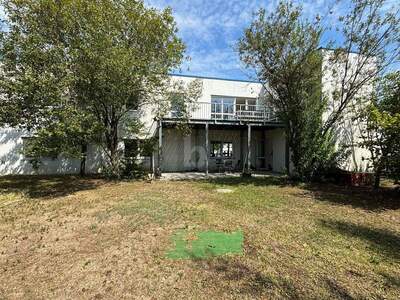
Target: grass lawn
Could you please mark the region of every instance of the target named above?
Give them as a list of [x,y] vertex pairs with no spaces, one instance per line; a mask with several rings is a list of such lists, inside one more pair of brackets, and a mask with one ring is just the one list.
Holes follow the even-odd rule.
[[[288,298],[299,299],[400,299],[400,197],[389,189],[376,193],[366,189],[351,189],[330,185],[290,185],[282,178],[272,177],[246,180],[238,178],[191,182],[106,182],[99,179],[81,179],[73,177],[40,178],[35,177],[0,177],[0,299],[29,298],[108,299],[113,298],[174,299],[276,299]],[[200,231],[227,232],[242,232],[244,237],[242,254],[226,255],[204,259],[171,259],[166,254],[173,246],[172,237],[182,230],[193,236]]]

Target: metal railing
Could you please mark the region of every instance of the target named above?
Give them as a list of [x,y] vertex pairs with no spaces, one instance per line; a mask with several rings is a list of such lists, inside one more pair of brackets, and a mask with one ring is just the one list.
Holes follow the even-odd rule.
[[[193,104],[189,108],[190,119],[197,120],[233,121],[248,121],[271,122],[277,122],[279,121],[275,113],[273,108],[265,105],[256,105],[217,103],[198,102]],[[167,114],[166,118],[178,119],[182,117],[182,113],[177,110],[171,110],[169,114]]]

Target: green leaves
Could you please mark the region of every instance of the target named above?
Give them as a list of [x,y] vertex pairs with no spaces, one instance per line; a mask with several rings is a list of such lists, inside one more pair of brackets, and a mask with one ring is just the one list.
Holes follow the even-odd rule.
[[172,82],[164,92],[163,97],[164,100],[161,102],[157,113],[159,118],[161,118],[172,111],[172,112],[177,120],[177,127],[181,132],[185,134],[189,134],[191,129],[188,123],[192,113],[198,106],[197,100],[202,96],[203,83],[201,79],[197,79],[186,83],[181,80],[177,80]]
[[377,179],[376,186],[378,188],[380,173],[384,170],[391,176],[398,180],[400,177],[400,72],[396,71],[388,74],[378,80],[377,89],[377,93],[372,95],[371,103],[364,111],[361,117],[366,123],[365,131],[362,136],[363,140],[361,145],[369,150],[371,154],[371,159]]
[[[353,117],[350,111],[354,103],[371,91],[373,80],[392,63],[400,59],[400,19],[398,10],[382,12],[384,1],[357,0],[351,1],[349,11],[338,18],[339,30],[343,39],[343,46],[333,51],[319,49],[321,38],[325,28],[320,22],[321,18],[317,16],[315,22],[310,21],[303,15],[301,6],[295,6],[291,0],[280,2],[276,10],[270,13],[260,9],[255,19],[239,41],[238,48],[240,57],[247,67],[254,68],[258,78],[264,85],[267,100],[274,105],[281,119],[285,123],[288,142],[292,153],[292,160],[297,173],[302,179],[310,179],[316,175],[316,171],[325,165],[332,165],[332,158],[339,157],[338,153],[334,154],[335,144],[339,144],[341,137],[334,134],[342,126],[347,126],[342,119]],[[357,168],[357,163],[353,156],[353,163]],[[328,102],[330,110],[326,110]]]
[[287,137],[292,153],[292,160],[299,176],[303,179],[309,179],[313,177],[318,167],[326,157],[326,149],[325,137],[321,138],[322,114],[326,107],[326,103],[321,94],[321,57],[318,50],[322,30],[318,23],[312,23],[302,20],[302,8],[294,6],[291,2],[280,2],[276,10],[267,15],[265,10],[260,10],[255,20],[245,32],[244,37],[239,41],[238,48],[241,59],[249,67],[254,67],[257,71],[259,80],[264,84],[267,100],[276,108],[281,120],[285,123]]
[[146,7],[142,0],[42,0],[38,1],[22,0],[2,0],[7,16],[8,30],[2,32],[0,43],[0,54],[4,72],[0,76],[0,91],[2,95],[0,109],[0,122],[32,129],[43,142],[40,151],[48,147],[73,155],[77,144],[83,143],[97,143],[106,151],[108,164],[113,165],[112,169],[118,172],[120,153],[118,146],[121,127],[138,133],[139,124],[137,119],[128,124],[129,104],[135,107],[141,107],[158,101],[157,95],[164,90],[168,80],[168,72],[180,65],[183,58],[185,46],[176,34],[177,30],[170,8],[162,11]]

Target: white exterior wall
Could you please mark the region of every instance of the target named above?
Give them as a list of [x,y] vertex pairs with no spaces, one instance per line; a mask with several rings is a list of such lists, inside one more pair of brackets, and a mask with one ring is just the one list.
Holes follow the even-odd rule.
[[[30,133],[12,128],[0,128],[0,175],[19,174],[79,174],[80,163],[79,159],[57,158],[59,159],[43,158],[38,170],[34,170],[28,158],[24,157],[22,153],[23,142],[21,138],[31,136]],[[174,170],[189,171],[195,168],[201,169],[205,169],[205,163],[204,132],[198,131],[195,136],[189,136],[185,137],[175,134],[169,135],[168,130],[165,130],[164,147],[164,153],[172,153],[164,158],[164,166],[165,170]],[[223,96],[253,98],[258,98],[261,91],[261,86],[259,83],[214,79],[202,78],[203,88],[202,95],[198,101],[205,103],[211,103],[211,96]],[[142,108],[141,111],[131,111],[132,117],[139,117],[144,126],[142,133],[138,138],[148,138],[157,134],[157,124],[154,120],[154,107],[147,105]],[[93,146],[89,146],[87,160],[87,173],[96,173],[101,171],[102,160],[103,156],[101,150]],[[218,132],[210,133],[210,141],[217,138],[239,141],[240,137],[240,131],[220,131]],[[195,77],[178,76],[173,75],[171,80],[175,81],[179,80],[188,83],[196,79]],[[240,157],[240,149],[234,149],[236,164]],[[132,138],[121,131],[120,138]],[[215,163],[210,159],[210,170],[214,167]],[[255,148],[252,150],[254,159]],[[214,139],[213,134],[217,135]],[[253,164],[257,164],[254,160]]]
[[[258,98],[262,90],[262,85],[258,83],[252,82],[237,81],[214,79],[204,78],[200,78],[203,84],[203,91],[202,95],[198,101],[200,102],[211,103],[211,96],[226,96],[235,97],[254,98]],[[172,80],[182,80],[183,82],[188,83],[196,79],[195,77],[188,77],[184,76],[172,75]]]
[[[13,174],[79,174],[80,160],[62,158],[54,160],[44,158],[38,172],[33,170],[29,160],[22,155],[22,137],[30,135],[28,133],[9,128],[2,128],[0,132],[0,175]],[[206,153],[204,145],[205,139],[205,129],[195,129],[191,136],[182,136],[172,129],[163,129],[164,136],[163,141],[163,171],[182,171],[205,170]],[[286,167],[285,160],[285,153],[286,149],[285,138],[283,129],[266,130],[264,134],[252,131],[252,141],[251,158],[252,166],[259,168],[262,160],[258,157],[256,144],[262,140],[265,144],[265,162],[266,168],[271,167],[274,172],[284,172]],[[211,103],[212,96],[219,96],[253,98],[259,98],[262,91],[262,85],[257,83],[204,78],[201,78],[203,85],[203,92],[198,102]],[[234,149],[233,165],[234,167],[245,160],[247,143],[247,130],[224,130],[209,130],[209,141],[232,141]],[[359,140],[359,135],[362,124],[355,123],[352,119],[352,113],[348,112],[336,129],[339,143],[356,144]],[[138,115],[145,126],[141,138],[147,138],[157,134],[157,124],[154,120],[154,112],[151,106],[145,106],[141,112],[132,112],[132,116]],[[343,168],[350,170],[367,168],[365,159],[369,156],[368,151],[358,147],[354,147],[353,154],[343,166]],[[329,97],[338,83],[333,77],[329,66],[328,55],[324,55],[322,66],[323,72],[322,83],[323,93]],[[94,173],[99,172],[102,164],[102,156],[101,151],[90,145],[87,160],[87,173]],[[180,80],[187,83],[196,79],[195,77],[178,76],[174,75],[171,80]],[[209,170],[215,170],[215,159],[209,157]],[[366,94],[370,93],[372,87],[367,87],[362,92]],[[121,139],[129,137],[121,133]],[[330,102],[330,109],[334,107],[334,103]],[[328,117],[330,110],[323,117]]]
[[[211,103],[212,96],[221,96],[247,98],[259,98],[262,91],[262,85],[258,83],[252,82],[227,80],[207,78],[201,78],[175,75],[171,75],[171,81],[176,82],[180,81],[187,85],[191,82],[197,79],[201,79],[203,88],[201,96],[198,100],[199,103],[205,103],[203,104]],[[132,116],[140,116],[140,121],[144,124],[144,128],[139,138],[146,138],[156,135],[157,123],[154,121],[156,108],[154,104],[143,105],[140,111],[131,111]],[[195,119],[199,117],[202,119],[206,117],[211,118],[211,106],[200,105],[192,114],[192,118]],[[262,100],[259,102],[261,105]]]
[[[335,130],[334,128],[337,141],[337,147],[343,144],[349,146],[352,152],[349,158],[343,163],[342,168],[351,171],[367,171],[369,167],[367,158],[371,156],[368,150],[358,146],[361,141],[361,131],[365,128],[365,124],[361,123],[356,117],[361,109],[367,105],[365,97],[369,96],[373,90],[373,83],[363,86],[361,90],[355,95],[355,100],[348,104],[348,108],[344,111],[343,118],[339,120]],[[332,50],[322,50],[323,55],[322,66],[322,94],[328,98],[328,108],[323,117],[325,121],[332,112],[336,110],[339,104],[333,100],[333,92],[339,87],[344,76],[344,65],[336,65],[332,66],[332,62],[329,59],[332,54]],[[349,53],[349,69],[346,78],[350,78],[353,74],[359,59],[359,55],[355,53]],[[374,71],[376,65],[372,61],[363,68],[362,72],[367,72]],[[363,79],[362,73],[356,83]]]
[[273,171],[276,172],[282,173],[286,171],[286,166],[285,162],[286,154],[286,141],[284,129],[273,129],[275,130],[266,131],[265,135],[266,135],[266,156],[267,163],[271,166]]
[[[42,175],[51,174],[79,174],[80,170],[80,160],[76,159],[60,158],[56,159],[46,158],[42,159],[38,170],[34,170],[28,158],[24,157],[22,153],[23,147],[23,137],[27,137],[31,136],[28,132],[19,130],[12,128],[0,128],[0,175],[27,175],[38,174]],[[86,171],[88,174],[93,173],[99,173],[101,166],[101,151],[94,146],[90,145],[88,148],[88,152],[86,164]]]

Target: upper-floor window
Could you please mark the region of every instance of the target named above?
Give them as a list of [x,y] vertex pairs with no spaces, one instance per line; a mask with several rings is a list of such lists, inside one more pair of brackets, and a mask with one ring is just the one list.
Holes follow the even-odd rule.
[[185,102],[185,95],[182,93],[172,93],[170,97],[171,107],[171,113],[172,117],[177,118],[183,118],[185,114],[186,105]]
[[133,139],[124,139],[124,156],[127,158],[132,158],[136,159],[138,156],[141,157],[148,157],[152,156],[152,149],[151,144],[147,144],[145,140]]
[[236,97],[218,96],[212,96],[211,101],[211,117],[214,119],[220,119],[229,120],[234,119],[239,116],[244,116],[256,114],[258,109],[257,106],[257,99],[255,98]]
[[236,111],[256,111],[257,104],[257,100],[254,98],[236,98]]
[[219,119],[231,119],[234,117],[235,107],[235,98],[231,97],[212,96],[211,101],[211,108],[212,118]]

